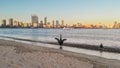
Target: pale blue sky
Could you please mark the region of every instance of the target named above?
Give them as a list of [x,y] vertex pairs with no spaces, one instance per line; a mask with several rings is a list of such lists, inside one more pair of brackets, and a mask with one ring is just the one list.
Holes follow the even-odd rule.
[[49,20],[50,21],[54,19],[57,20],[62,20],[62,19],[66,21],[66,23],[76,23],[80,21],[80,22],[85,23],[96,23],[100,22],[105,23],[113,23],[115,21],[119,21],[120,19],[120,0],[0,0],[0,20],[2,19],[6,19],[13,18],[17,20],[28,22],[32,21],[30,16],[33,14],[37,14],[39,16],[39,20],[43,20],[44,17],[47,16]]

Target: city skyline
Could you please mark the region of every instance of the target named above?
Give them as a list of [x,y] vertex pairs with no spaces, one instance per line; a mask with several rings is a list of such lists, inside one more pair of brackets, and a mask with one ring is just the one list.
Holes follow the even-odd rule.
[[32,15],[31,18],[31,22],[25,22],[21,21],[11,18],[7,19],[9,20],[6,19],[2,19],[0,23],[0,28],[83,28],[98,29],[104,29],[102,28],[107,29],[107,28],[112,29],[120,29],[120,22],[116,21],[111,25],[112,24],[108,25],[100,23],[96,24],[88,24],[78,23],[80,22],[71,25],[67,23],[66,24],[64,20],[56,20],[54,19],[50,21],[48,20],[49,18],[48,17],[44,17],[44,19],[39,21],[39,17],[36,15]]
[[0,15],[0,19],[8,19],[12,17],[13,18],[17,20],[23,21],[26,22],[31,22],[31,18],[29,16],[33,14],[39,15],[38,16],[41,21],[45,16],[49,17],[48,21],[49,20],[54,20],[52,19],[61,20],[65,20],[66,23],[69,24],[81,23],[86,24],[96,24],[100,23],[105,24],[113,24],[114,21],[120,21],[120,13],[119,15],[120,9],[119,10],[120,4],[119,6],[120,1],[118,0],[89,0],[91,1],[87,0],[18,0],[1,0],[0,5],[0,11],[1,9]]

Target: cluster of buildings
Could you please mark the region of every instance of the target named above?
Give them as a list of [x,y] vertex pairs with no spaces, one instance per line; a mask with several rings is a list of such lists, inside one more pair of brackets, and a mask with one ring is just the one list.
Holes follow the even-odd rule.
[[95,29],[106,28],[110,28],[108,27],[105,25],[98,24],[100,25],[96,24],[86,24],[84,25],[80,23],[76,23],[78,24],[74,24],[70,27],[77,28],[82,28]]
[[95,25],[91,24],[88,24],[84,25],[80,23],[75,24],[71,25],[67,24],[64,23],[64,20],[58,21],[60,20],[52,20],[52,22],[49,22],[46,16],[44,19],[44,20],[39,21],[39,17],[36,15],[32,15],[31,18],[31,24],[30,22],[28,23],[17,21],[12,18],[9,19],[7,23],[6,19],[3,19],[1,22],[1,23],[0,27],[3,28],[91,28],[92,30],[92,28],[96,29],[101,28],[113,28],[117,29],[120,28],[120,23],[115,22],[112,26],[108,26],[100,24]]
[[58,21],[60,20],[53,20],[52,22],[48,22],[47,18],[46,16],[43,21],[42,19],[39,23],[38,16],[34,15],[32,15],[31,18],[31,23],[29,22],[30,23],[21,22],[14,20],[12,19],[14,18],[10,18],[7,23],[6,19],[3,19],[1,22],[1,26],[0,27],[3,28],[61,28],[65,27],[64,22],[64,20]]
[[116,21],[115,21],[112,28],[117,29],[119,29],[120,27],[120,23],[119,23]]
[[52,22],[50,22],[46,19],[48,18],[46,16],[43,21],[42,19],[39,23],[38,18],[38,16],[35,15],[31,16],[31,18],[32,22],[31,27],[38,28],[61,28],[65,27],[64,22],[64,20],[58,21],[60,20],[52,20]]

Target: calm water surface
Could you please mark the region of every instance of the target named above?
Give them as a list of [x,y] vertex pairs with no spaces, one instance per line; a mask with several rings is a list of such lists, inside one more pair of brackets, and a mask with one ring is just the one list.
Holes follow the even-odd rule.
[[57,41],[53,38],[58,37],[59,37],[60,34],[62,34],[64,38],[65,38],[69,39],[65,42],[74,43],[86,43],[87,41],[87,44],[91,44],[100,45],[98,44],[102,43],[107,46],[111,46],[118,47],[120,46],[120,29],[0,29],[0,35],[5,36],[15,37],[29,39],[35,40],[50,41],[54,42]]

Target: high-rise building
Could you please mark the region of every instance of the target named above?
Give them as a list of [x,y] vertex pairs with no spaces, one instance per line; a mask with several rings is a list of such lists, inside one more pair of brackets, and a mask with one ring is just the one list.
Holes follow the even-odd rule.
[[61,22],[61,26],[63,29],[64,25],[64,20],[62,20]]
[[50,26],[50,22],[48,22],[46,26],[48,28],[52,27]]
[[60,27],[59,26],[59,22],[60,21],[56,20],[56,28]]
[[43,28],[43,21],[40,21],[40,28]]
[[9,26],[12,27],[13,27],[13,19],[11,17],[9,20]]
[[38,23],[38,16],[34,15],[31,16],[32,22],[33,23]]
[[54,26],[55,24],[54,23],[54,19],[52,22],[52,28],[56,27]]
[[18,27],[18,21],[15,20],[13,25],[14,27]]
[[38,16],[36,15],[32,15],[31,17],[32,23],[33,28],[34,27],[38,27]]
[[4,18],[2,21],[2,27],[6,27],[6,20]]
[[113,27],[113,28],[117,28],[117,21],[115,21]]
[[45,17],[44,19],[44,23],[46,26],[47,22],[47,17]]

